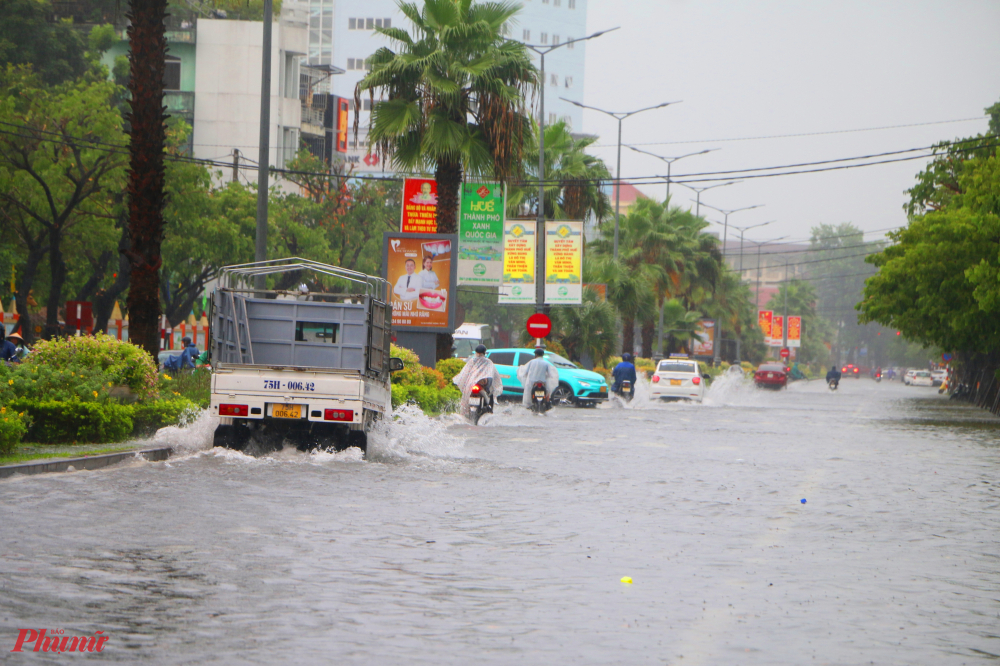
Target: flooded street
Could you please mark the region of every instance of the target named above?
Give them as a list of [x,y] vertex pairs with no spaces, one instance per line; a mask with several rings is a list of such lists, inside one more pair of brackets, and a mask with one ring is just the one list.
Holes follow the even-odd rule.
[[1000,422],[983,411],[945,400],[933,389],[846,379],[835,394],[819,382],[793,384],[787,391],[767,392],[716,383],[703,403],[556,410],[541,418],[511,407],[474,429],[452,416],[433,421],[411,412],[373,436],[367,461],[354,450],[334,455],[287,451],[261,460],[207,446],[212,425],[206,421],[159,437],[188,447],[166,463],[139,462],[104,470],[17,478],[0,482],[0,662],[65,661],[69,656],[10,654],[19,628],[65,629],[67,636],[103,631],[110,637],[101,661],[164,663],[511,664],[968,664],[1000,658]]

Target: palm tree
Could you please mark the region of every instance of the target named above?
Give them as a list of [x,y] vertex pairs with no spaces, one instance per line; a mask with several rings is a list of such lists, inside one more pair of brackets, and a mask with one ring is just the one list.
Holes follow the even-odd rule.
[[[380,155],[391,160],[395,167],[412,171],[434,169],[438,195],[437,224],[439,233],[456,233],[459,190],[464,175],[491,178],[504,182],[521,173],[524,141],[530,136],[530,120],[525,111],[525,96],[537,86],[537,73],[523,44],[505,39],[503,32],[522,7],[507,0],[475,3],[471,0],[425,0],[422,12],[416,4],[398,1],[399,10],[413,23],[413,35],[400,28],[375,28],[399,49],[381,48],[368,60],[370,72],[356,85],[355,108],[359,108],[361,92],[366,90],[373,101],[369,139]],[[356,111],[355,135],[359,122]]]
[[585,289],[583,293],[583,306],[578,308],[556,308],[552,310],[553,328],[559,332],[559,340],[571,360],[578,361],[587,357],[600,366],[606,366],[608,357],[613,355],[616,341],[615,328],[616,318],[613,306],[605,301],[601,301],[593,289]]

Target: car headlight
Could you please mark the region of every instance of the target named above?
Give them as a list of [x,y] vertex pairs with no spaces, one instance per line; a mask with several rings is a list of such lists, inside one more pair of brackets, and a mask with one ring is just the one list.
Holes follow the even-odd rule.
[[592,385],[588,382],[583,381],[579,381],[579,385],[586,388],[590,388],[591,386]]

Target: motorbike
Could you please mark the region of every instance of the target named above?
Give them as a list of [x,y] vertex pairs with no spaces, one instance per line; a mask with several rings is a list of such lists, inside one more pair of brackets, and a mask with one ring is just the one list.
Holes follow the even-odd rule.
[[537,414],[541,414],[551,409],[552,405],[546,394],[545,384],[542,382],[535,382],[531,389],[531,411]]
[[493,414],[494,400],[492,393],[492,378],[483,378],[471,387],[469,401],[470,413],[470,417],[474,425],[478,425],[480,418],[485,414]]
[[631,382],[627,380],[623,380],[615,393],[625,402],[630,402],[634,396],[634,390]]
[[882,379],[882,373],[876,373],[875,376],[875,381],[878,383],[880,383]]
[[831,379],[828,383],[829,389],[832,391],[836,391],[839,385],[839,380],[837,379]]

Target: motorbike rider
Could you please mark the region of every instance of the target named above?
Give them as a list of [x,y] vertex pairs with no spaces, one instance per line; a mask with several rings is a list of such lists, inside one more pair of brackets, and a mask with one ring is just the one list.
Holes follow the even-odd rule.
[[832,380],[839,384],[842,374],[837,368],[836,366],[833,366],[826,376],[826,382],[829,384]]
[[476,347],[474,355],[468,358],[465,365],[461,371],[453,377],[452,381],[461,391],[460,411],[465,416],[469,416],[471,412],[469,401],[472,389],[483,378],[491,380],[488,392],[495,399],[499,398],[503,390],[501,377],[493,362],[485,356],[487,348],[481,344]]
[[620,394],[622,389],[622,382],[627,381],[631,382],[633,389],[636,386],[637,378],[635,366],[632,362],[632,355],[626,352],[622,354],[622,361],[612,370],[613,384],[611,389],[613,393]]
[[523,406],[530,409],[532,402],[532,390],[535,383],[542,382],[545,387],[547,401],[551,398],[552,392],[559,386],[559,379],[558,372],[554,365],[544,359],[544,347],[535,347],[535,358],[526,364],[518,368],[518,378],[524,389],[522,401]]

